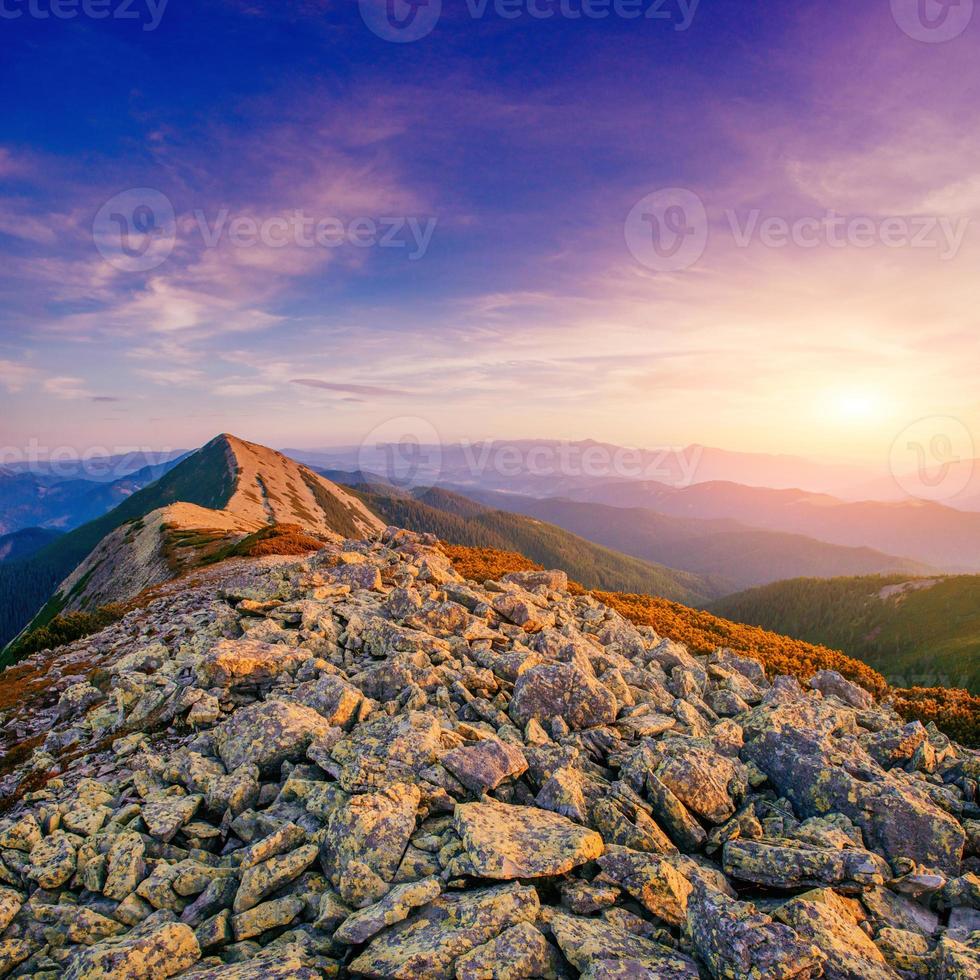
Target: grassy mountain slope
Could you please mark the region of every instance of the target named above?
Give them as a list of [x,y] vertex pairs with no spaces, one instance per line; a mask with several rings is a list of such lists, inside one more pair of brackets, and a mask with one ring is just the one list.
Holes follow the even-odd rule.
[[626,508],[554,498],[544,499],[476,491],[473,497],[489,505],[548,521],[588,539],[633,556],[708,577],[724,592],[734,592],[781,579],[805,575],[819,577],[890,572],[929,574],[936,570],[918,563],[865,548],[842,547],[798,535],[752,528],[732,520],[667,516],[645,508]]
[[709,606],[716,614],[840,649],[871,664],[895,684],[958,687],[980,694],[980,576],[967,575],[930,579],[909,579],[903,576],[842,578],[828,580],[792,579],[724,598]]
[[442,490],[431,490],[414,494],[395,492],[384,494],[361,491],[361,495],[370,509],[391,524],[434,534],[447,543],[519,552],[542,564],[565,569],[573,578],[590,588],[647,592],[697,604],[719,594],[712,583],[692,574],[630,557],[581,538],[559,527],[530,518],[484,507],[464,497]]
[[28,557],[37,551],[61,537],[62,533],[55,530],[37,527],[31,527],[0,536],[0,563],[10,561],[17,561]]

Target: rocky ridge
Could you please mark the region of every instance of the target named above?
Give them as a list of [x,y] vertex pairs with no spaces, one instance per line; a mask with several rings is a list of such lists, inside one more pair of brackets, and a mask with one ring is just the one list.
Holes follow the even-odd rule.
[[588,595],[571,595],[563,572],[521,572],[483,583],[462,580],[432,539],[389,527],[378,539],[334,542],[307,560],[233,562],[163,596],[98,635],[32,661],[51,678],[47,702],[10,707],[3,724],[34,752],[7,762],[21,795],[0,826],[0,976],[94,978],[454,978],[466,980],[665,978],[973,978],[980,972],[980,757],[917,723],[905,725],[892,709],[836,673],[824,670],[804,686],[787,677],[767,678],[761,664],[721,649],[706,658],[623,618]]

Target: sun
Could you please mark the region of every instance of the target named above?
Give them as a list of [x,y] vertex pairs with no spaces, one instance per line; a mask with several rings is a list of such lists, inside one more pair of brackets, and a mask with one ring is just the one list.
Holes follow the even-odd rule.
[[880,417],[883,405],[881,394],[873,390],[854,387],[838,389],[829,393],[826,406],[830,415],[842,422],[855,423],[864,423],[871,422]]

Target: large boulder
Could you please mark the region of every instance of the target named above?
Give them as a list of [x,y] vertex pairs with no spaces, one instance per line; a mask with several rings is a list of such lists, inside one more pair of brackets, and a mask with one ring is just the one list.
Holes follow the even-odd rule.
[[532,878],[559,875],[598,857],[604,850],[602,838],[598,833],[573,823],[564,816],[534,807],[516,806],[493,802],[461,804],[455,808],[454,826],[463,844],[464,854],[453,863],[453,870],[458,873],[493,879]]
[[540,722],[556,717],[563,719],[572,730],[580,730],[613,722],[618,712],[616,697],[603,684],[572,663],[544,663],[530,668],[518,676],[510,706],[510,715],[519,724],[523,726],[533,719]]
[[196,668],[195,677],[197,685],[201,688],[251,686],[272,683],[281,673],[294,671],[310,656],[308,651],[278,644],[271,644],[252,639],[222,639],[204,656]]
[[523,922],[532,923],[538,915],[540,901],[534,888],[512,883],[491,888],[441,896],[424,907],[420,912],[377,936],[348,967],[353,975],[396,980],[452,980],[455,976],[455,961],[477,947],[485,944],[506,930]]
[[286,760],[293,761],[303,758],[310,743],[316,738],[327,733],[331,727],[328,721],[311,708],[282,701],[271,700],[241,708],[214,729],[213,737],[219,754],[229,772],[246,763],[252,763],[265,772],[276,771]]
[[805,818],[838,812],[848,817],[862,829],[867,846],[883,854],[893,865],[902,857],[954,875],[959,873],[966,836],[957,820],[934,804],[927,792],[911,781],[882,770],[853,739],[840,742],[828,734],[785,727],[765,730],[745,746],[744,755],[766,774],[779,793],[791,801],[798,816]]

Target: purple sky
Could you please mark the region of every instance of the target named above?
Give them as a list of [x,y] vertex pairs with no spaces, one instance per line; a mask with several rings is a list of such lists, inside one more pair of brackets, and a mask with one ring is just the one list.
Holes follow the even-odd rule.
[[425,419],[443,439],[521,436],[590,437],[634,445],[705,443],[733,448],[882,460],[900,431],[921,417],[952,416],[980,437],[980,231],[980,15],[925,0],[941,27],[917,24],[918,0],[773,4],[720,0],[642,6],[670,18],[622,19],[502,17],[491,2],[444,0],[438,24],[414,43],[392,43],[371,33],[356,2],[201,2],[146,7],[143,21],[4,19],[0,143],[0,438],[4,445],[192,446],[225,429],[273,445],[314,446],[357,442],[376,425],[400,416]]

